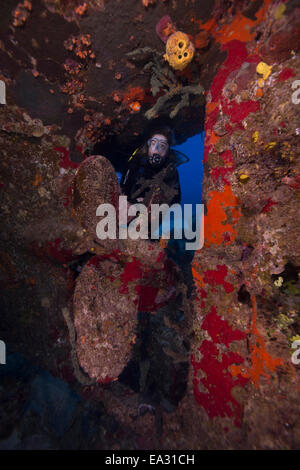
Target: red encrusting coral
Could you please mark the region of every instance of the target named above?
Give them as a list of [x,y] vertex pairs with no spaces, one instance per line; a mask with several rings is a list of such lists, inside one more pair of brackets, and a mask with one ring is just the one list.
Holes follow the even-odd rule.
[[169,15],[164,15],[159,21],[156,26],[156,32],[160,39],[165,43],[167,42],[169,37],[172,33],[176,32],[176,28],[175,28]]
[[[165,261],[163,269],[150,269],[137,259],[133,257],[132,260],[127,262],[120,277],[121,286],[119,288],[119,294],[129,294],[130,284],[133,283],[135,291],[139,298],[135,302],[138,306],[139,311],[154,311],[163,306],[175,295],[175,290],[171,288],[174,284],[173,263],[169,260]],[[94,266],[98,268],[103,260],[110,260],[113,262],[120,262],[121,257],[125,255],[118,250],[112,252],[107,254],[93,256],[87,263],[90,266]],[[107,276],[112,283],[115,279],[113,276]],[[166,295],[158,296],[162,292],[167,293]]]
[[[257,112],[260,108],[259,100],[250,100],[238,102],[233,99],[229,100],[224,96],[224,88],[231,73],[240,69],[245,62],[250,63],[258,63],[261,59],[256,55],[249,55],[245,43],[235,39],[222,45],[222,50],[227,52],[227,57],[214,78],[210,90],[210,101],[208,101],[206,108],[207,114],[205,128],[207,139],[204,151],[204,163],[208,160],[209,155],[218,141],[219,137],[215,134],[214,129],[218,119],[220,110],[223,116],[228,116],[230,121],[225,124],[226,132],[231,135],[235,129],[243,129],[242,122],[251,112]],[[229,176],[233,169],[233,158],[232,161],[232,168],[230,172],[228,163],[227,168],[219,167],[211,170],[212,179],[216,182],[221,177],[223,184],[229,184]]]
[[[242,406],[232,395],[232,389],[237,386],[243,387],[249,380],[244,377],[233,377],[228,368],[234,364],[242,364],[245,360],[240,354],[230,351],[224,353],[216,346],[219,344],[224,344],[228,347],[231,342],[245,339],[246,334],[238,330],[233,330],[229,324],[218,316],[216,308],[212,307],[208,315],[206,315],[202,328],[207,331],[213,341],[205,340],[203,341],[199,350],[202,355],[201,361],[197,362],[192,354],[191,361],[194,371],[194,377],[193,382],[195,399],[206,411],[210,418],[217,417],[233,417],[235,426],[241,427],[242,421]],[[200,392],[199,387],[199,381],[207,390],[207,392]],[[198,373],[200,369],[206,376],[199,380]]]
[[56,152],[60,154],[60,167],[66,169],[73,168],[71,169],[76,169],[79,165],[81,163],[73,162],[72,159],[71,161],[69,156],[70,154],[69,148],[68,150],[67,148],[60,146],[62,147],[55,147],[53,148]]
[[124,270],[121,276],[121,280],[122,284],[121,288],[119,289],[120,293],[125,294],[123,293],[128,293],[128,285],[129,283],[138,279],[142,279],[143,274],[142,263],[138,260],[134,258],[133,257],[133,261],[131,262],[126,263]]
[[221,344],[225,344],[227,348],[232,341],[238,341],[246,338],[245,333],[238,330],[233,330],[233,328],[229,325],[227,321],[222,319],[217,313],[217,309],[213,306],[208,314],[205,318],[202,324],[202,329],[206,330],[209,334],[214,343]]
[[222,181],[225,184],[230,184],[228,177],[227,179],[227,174],[228,176],[233,173],[234,168],[232,167],[219,167],[212,169],[210,172],[212,178],[214,182],[217,182],[220,176]]
[[250,62],[258,62],[260,58],[249,56],[246,46],[243,42],[237,40],[233,40],[222,46],[222,50],[227,52],[227,57],[225,61],[219,69],[218,73],[214,79],[210,90],[212,98],[212,101],[216,101],[221,98],[223,89],[225,84],[228,77],[231,72],[240,68],[245,61]]
[[223,112],[231,117],[230,118],[230,119],[232,123],[238,123],[247,117],[250,112],[255,112],[259,110],[260,109],[260,105],[259,101],[249,101],[251,100],[239,103],[234,102],[236,101],[231,101],[228,103],[223,103]]
[[216,183],[221,175],[222,184],[228,185],[230,184],[229,179],[226,177],[229,176],[233,173],[234,169],[234,161],[233,154],[231,150],[228,150],[221,153],[220,156],[223,159],[225,166],[221,167],[212,168],[210,172],[212,178]]
[[286,67],[286,68],[283,69],[278,76],[277,81],[284,81],[295,76],[295,71],[291,68]]
[[234,286],[225,280],[226,275],[227,277],[228,270],[227,266],[223,265],[217,265],[217,270],[208,270],[204,272],[204,281],[209,284],[213,286],[217,284],[218,285],[223,285],[224,288],[226,293],[228,293],[233,292],[234,288]]
[[276,205],[278,203],[276,202],[275,202],[270,198],[269,197],[266,203],[263,208],[262,207],[261,213],[266,213],[270,211],[272,206]]

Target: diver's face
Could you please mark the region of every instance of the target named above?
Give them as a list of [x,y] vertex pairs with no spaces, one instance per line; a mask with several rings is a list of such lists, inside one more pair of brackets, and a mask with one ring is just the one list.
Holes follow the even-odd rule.
[[159,167],[164,161],[168,152],[169,147],[167,139],[164,135],[158,134],[154,134],[148,141],[148,160],[150,165],[154,167]]

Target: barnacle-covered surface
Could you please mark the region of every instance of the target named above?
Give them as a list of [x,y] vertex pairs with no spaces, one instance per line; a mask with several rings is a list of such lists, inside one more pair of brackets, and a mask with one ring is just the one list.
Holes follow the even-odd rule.
[[[6,85],[6,104],[0,104],[0,169],[1,217],[0,280],[2,289],[0,339],[7,343],[7,365],[0,365],[0,399],[3,416],[0,425],[0,448],[191,449],[299,449],[300,365],[293,363],[291,345],[300,335],[299,302],[299,95],[295,81],[300,79],[299,5],[294,0],[280,1],[148,1],[123,0],[25,1],[9,0],[0,4],[0,78]],[[132,242],[118,249],[96,246],[74,213],[72,191],[74,176],[80,162],[95,153],[108,157],[119,171],[130,154],[140,145],[155,117],[172,124],[178,143],[206,128],[204,163],[205,246],[192,257],[188,251],[173,268],[158,242],[152,252],[145,243]],[[168,14],[177,29],[188,34],[196,49],[193,61],[182,71],[173,70],[163,58],[166,46],[156,32],[156,24]],[[98,341],[102,334],[120,341],[120,357],[111,374],[101,375],[118,354],[108,357],[97,380],[89,368],[94,364],[87,344]],[[74,290],[79,303],[87,304],[94,322],[97,307],[114,300],[115,307],[90,336],[91,330],[84,334],[84,318],[76,311],[78,337],[74,328]],[[93,303],[115,271],[114,296]],[[92,275],[99,276],[90,283],[87,268],[99,261]],[[119,316],[131,308],[127,326]],[[129,305],[129,297],[137,295],[139,304]],[[124,366],[118,381],[112,381]]]

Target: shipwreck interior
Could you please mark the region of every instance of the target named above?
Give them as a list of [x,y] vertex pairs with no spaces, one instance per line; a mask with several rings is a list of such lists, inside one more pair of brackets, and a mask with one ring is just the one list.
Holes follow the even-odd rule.
[[[0,4],[0,197],[1,201],[0,262],[0,449],[140,450],[297,449],[300,445],[300,247],[299,226],[300,2],[295,0],[8,0]],[[137,156],[151,135],[166,127],[171,131],[170,150],[175,154],[182,192],[181,203],[204,204],[204,242],[199,249],[186,250],[184,240],[174,238],[154,240],[96,240],[96,207],[107,202],[117,208],[121,177],[125,175],[130,159]],[[157,191],[164,189],[164,180],[159,181]]]

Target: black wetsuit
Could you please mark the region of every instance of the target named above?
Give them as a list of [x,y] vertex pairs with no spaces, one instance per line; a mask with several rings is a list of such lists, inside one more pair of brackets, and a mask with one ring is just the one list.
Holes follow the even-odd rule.
[[157,168],[151,166],[148,162],[146,156],[135,155],[129,163],[128,167],[121,179],[120,184],[122,192],[127,196],[130,203],[136,203],[139,198],[143,199],[142,203],[147,206],[152,203],[166,204],[171,205],[175,203],[180,203],[181,197],[179,178],[177,167],[178,163],[175,155],[171,151],[162,166]]

